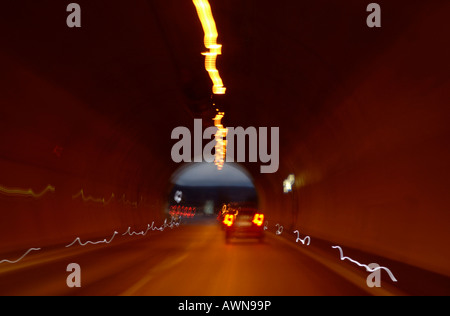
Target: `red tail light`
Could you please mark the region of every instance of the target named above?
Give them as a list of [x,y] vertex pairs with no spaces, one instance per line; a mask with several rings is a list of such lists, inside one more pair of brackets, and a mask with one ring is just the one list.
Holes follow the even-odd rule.
[[262,214],[255,214],[253,221],[254,224],[258,226],[262,226],[264,221],[264,215]]
[[231,215],[227,214],[224,219],[223,223],[229,227],[231,227],[233,225],[234,221],[234,215]]

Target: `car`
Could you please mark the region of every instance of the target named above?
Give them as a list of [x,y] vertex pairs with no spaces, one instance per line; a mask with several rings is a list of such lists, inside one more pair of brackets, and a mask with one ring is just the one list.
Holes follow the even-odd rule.
[[227,212],[224,217],[223,222],[225,229],[225,239],[228,244],[232,238],[253,238],[258,239],[261,243],[264,239],[264,214],[255,208],[240,208],[232,211]]

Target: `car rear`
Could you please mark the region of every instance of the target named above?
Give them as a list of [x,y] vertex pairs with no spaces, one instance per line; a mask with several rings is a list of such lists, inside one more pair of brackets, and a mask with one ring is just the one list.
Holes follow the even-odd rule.
[[240,209],[235,212],[226,214],[224,218],[223,223],[225,227],[226,235],[226,241],[229,242],[231,238],[254,238],[260,241],[264,240],[264,214],[255,209]]

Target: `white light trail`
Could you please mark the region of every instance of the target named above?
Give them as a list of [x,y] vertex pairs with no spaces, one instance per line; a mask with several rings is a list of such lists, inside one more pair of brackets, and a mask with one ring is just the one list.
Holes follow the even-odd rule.
[[309,246],[311,242],[311,238],[308,236],[307,236],[303,239],[300,238],[300,233],[297,229],[295,232],[294,230],[294,234],[298,234],[297,235],[296,243],[301,242],[304,246],[306,243],[308,247]]
[[50,192],[54,193],[56,189],[55,188],[54,186],[48,185],[43,191],[39,193],[35,193],[32,189],[28,189],[10,188],[0,186],[0,194],[6,195],[9,196],[20,196],[25,197],[29,196],[35,198],[42,198],[46,193]]
[[109,244],[113,241],[117,234],[120,234],[116,231],[115,231],[112,237],[109,241],[106,238],[105,240],[96,242],[88,241],[84,243],[82,242],[80,237],[77,237],[74,242],[66,246],[66,248],[72,247],[72,246],[78,242],[81,246],[85,246],[89,244],[93,245],[104,244]]
[[367,270],[365,271],[372,273],[379,270],[384,270],[388,273],[390,277],[393,282],[398,282],[397,280],[389,269],[385,267],[378,267],[374,269],[371,269],[368,265],[362,264],[348,257],[345,257],[343,251],[341,247],[337,246],[332,246],[333,249],[338,249],[340,253],[340,257],[341,261],[347,260],[361,267],[363,267]]
[[7,263],[14,264],[19,262],[27,256],[30,252],[35,251],[39,251],[42,249],[40,248],[32,248],[28,250],[23,256],[16,260],[15,261],[5,260],[0,261],[0,264]]

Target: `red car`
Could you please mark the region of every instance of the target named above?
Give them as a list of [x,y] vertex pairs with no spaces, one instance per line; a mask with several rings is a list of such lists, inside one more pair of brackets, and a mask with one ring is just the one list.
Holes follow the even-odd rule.
[[229,243],[231,238],[253,238],[258,239],[261,243],[264,238],[264,215],[256,209],[250,208],[240,208],[232,212],[228,212],[224,217],[223,223],[225,227],[226,237],[226,242]]

